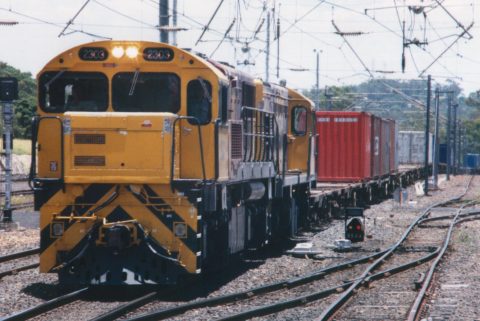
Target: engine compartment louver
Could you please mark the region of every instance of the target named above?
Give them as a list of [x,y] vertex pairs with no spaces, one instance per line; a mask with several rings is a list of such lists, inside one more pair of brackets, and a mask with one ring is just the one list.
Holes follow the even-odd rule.
[[74,137],[74,144],[105,144],[105,135],[103,134],[75,134]]
[[105,156],[75,156],[74,159],[74,165],[77,166],[105,166],[106,162],[105,161]]
[[242,157],[243,146],[242,129],[242,125],[233,123],[231,125],[231,158],[234,159],[241,159]]

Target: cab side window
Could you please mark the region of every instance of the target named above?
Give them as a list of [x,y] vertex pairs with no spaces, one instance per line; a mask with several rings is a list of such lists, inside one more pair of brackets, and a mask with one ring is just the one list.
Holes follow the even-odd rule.
[[[197,79],[189,82],[187,86],[187,115],[196,118],[201,125],[207,124],[211,121],[212,89],[211,85],[208,81],[201,79]],[[189,124],[197,125],[197,122],[195,120],[189,119]]]
[[296,136],[303,136],[306,134],[307,128],[307,110],[305,107],[301,106],[297,106],[292,109],[292,133]]

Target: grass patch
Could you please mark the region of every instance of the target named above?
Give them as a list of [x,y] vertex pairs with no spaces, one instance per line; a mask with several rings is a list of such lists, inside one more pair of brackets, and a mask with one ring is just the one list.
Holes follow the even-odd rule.
[[460,231],[460,233],[458,235],[458,241],[462,243],[469,244],[473,242],[473,240],[471,236],[470,236],[468,232],[464,231]]
[[[19,155],[30,155],[31,153],[31,140],[27,139],[14,139],[13,146],[13,153]],[[3,150],[3,141],[4,140],[0,139],[0,146],[2,146],[2,152]]]

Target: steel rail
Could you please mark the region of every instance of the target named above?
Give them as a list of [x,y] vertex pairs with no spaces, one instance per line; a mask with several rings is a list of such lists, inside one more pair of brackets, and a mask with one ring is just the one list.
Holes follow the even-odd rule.
[[66,294],[45,302],[38,305],[16,313],[10,315],[0,319],[2,321],[22,321],[42,314],[81,298],[82,296],[86,294],[89,289],[88,287]]
[[0,279],[6,276],[15,274],[19,272],[35,268],[39,266],[39,262],[23,266],[0,272]]
[[[156,320],[181,314],[193,309],[218,305],[228,303],[279,290],[288,287],[293,287],[304,284],[322,278],[327,274],[347,268],[349,268],[361,263],[367,262],[384,255],[393,249],[390,248],[370,256],[367,256],[357,260],[353,260],[333,267],[322,269],[305,276],[273,283],[244,291],[223,296],[214,297],[183,304],[175,307],[163,309],[139,315],[127,320],[129,321],[152,320]],[[424,215],[428,214],[430,209],[452,200],[435,203],[424,211]],[[372,275],[367,279],[372,280]]]
[[441,201],[433,204],[426,208],[410,225],[405,231],[399,240],[381,257],[374,262],[361,274],[360,278],[356,281],[345,291],[340,296],[340,297],[327,307],[316,321],[325,321],[332,317],[354,293],[354,292],[374,270],[384,262],[405,240],[420,220],[424,219],[430,213],[433,208],[459,200],[463,198],[469,189],[474,176],[471,176],[464,192],[457,196],[451,198],[445,201]]
[[[298,306],[304,305],[310,302],[316,301],[338,293],[344,291],[358,280],[362,280],[360,277],[355,279],[346,281],[339,285],[305,295],[298,297],[292,298],[269,305],[258,307],[245,311],[217,319],[214,321],[240,320],[244,320],[249,318],[263,316]],[[389,277],[393,275],[424,263],[432,259],[438,255],[440,248],[437,248],[435,251],[423,257],[409,262],[377,273],[370,276],[366,282],[367,283],[377,280]]]
[[0,256],[0,263],[1,263],[12,260],[29,256],[40,253],[40,248],[38,247],[36,248],[35,248],[23,251],[5,255],[4,256]]
[[[26,189],[28,190],[16,190],[12,191],[12,196],[17,195],[30,195],[34,193],[31,189]],[[0,192],[0,197],[4,197],[5,196],[5,192]]]
[[134,321],[157,320],[181,314],[193,309],[205,307],[210,307],[233,302],[240,300],[251,298],[255,296],[272,292],[286,288],[291,288],[320,279],[329,274],[350,268],[356,265],[368,262],[384,254],[389,249],[357,259],[348,261],[334,266],[317,270],[305,276],[293,278],[271,283],[235,293],[219,296],[204,299],[179,305],[171,308],[162,309],[132,317],[129,321]]
[[451,239],[453,233],[453,229],[457,222],[462,209],[469,205],[467,203],[457,210],[455,217],[452,220],[448,229],[447,234],[440,252],[430,267],[420,290],[417,295],[413,304],[409,311],[408,317],[407,321],[415,321],[421,309],[421,306],[425,298],[428,288],[430,287],[433,276],[437,267],[444,255],[447,249]]
[[[357,280],[362,280],[361,278],[355,278],[357,279],[350,280],[337,286],[296,298],[292,298],[287,300],[245,311],[218,319],[215,321],[236,320],[244,320],[249,318],[262,316],[281,311],[290,308],[307,304],[307,303],[318,300],[343,291],[350,286]],[[368,285],[373,281],[379,280],[409,269],[427,262],[440,255],[442,248],[438,246],[433,252],[421,258],[393,268],[379,272],[368,277],[363,280],[363,285]],[[468,221],[480,219],[478,216],[478,212],[465,213],[463,218],[456,221],[455,225]]]
[[[34,202],[25,202],[27,203],[22,203],[14,205],[10,208],[13,210],[15,210],[27,208],[34,207]],[[2,208],[4,207],[0,207],[0,210],[4,209]]]
[[159,295],[159,292],[155,291],[156,292],[151,292],[143,296],[129,302],[121,305],[113,309],[90,320],[91,321],[112,321],[122,316],[128,312],[146,304]]
[[[12,177],[12,182],[28,182],[28,175],[18,174],[14,174]],[[0,183],[4,183],[5,182],[5,178],[4,175],[1,175],[0,178]]]
[[[354,279],[345,282],[336,286],[307,295],[266,306],[260,307],[233,315],[227,316],[217,320],[241,320],[257,316],[261,316],[269,314],[305,304],[320,299],[325,298],[333,294],[343,291],[358,279]],[[234,302],[243,299],[248,299],[263,293],[255,291],[264,287],[264,286],[238,293],[220,297],[216,297],[185,304],[175,307],[156,311],[144,314],[128,319],[128,321],[137,320],[158,320],[163,319],[181,314],[193,309]],[[364,280],[364,284],[368,284],[373,281],[383,279],[427,262],[436,257],[440,252],[441,248],[439,247],[427,255],[416,260],[374,274]],[[317,274],[322,272],[318,271],[306,277],[301,277],[290,280],[288,285],[282,282],[275,283],[270,285],[278,284],[282,285],[277,288],[270,289],[272,292],[278,290],[286,288],[292,288],[296,285],[300,285],[320,278]],[[467,221],[478,219],[479,212],[470,212],[462,215],[465,217],[455,222],[458,224]],[[371,260],[372,256],[368,256],[363,258],[341,264],[344,267],[352,266],[362,263],[357,261]],[[152,293],[136,300],[142,300],[141,304],[157,295]],[[130,303],[125,304],[126,310],[112,316],[117,318],[132,308],[127,308]],[[107,318],[103,319],[101,316],[89,321],[99,321],[114,320],[114,318]],[[337,266],[322,270],[326,276],[328,272],[334,271]],[[302,279],[306,282],[298,283],[294,282]],[[375,254],[374,256],[382,255],[385,251]],[[136,304],[133,300],[131,304]],[[122,305],[119,310],[124,308]],[[105,315],[109,315],[108,311]]]

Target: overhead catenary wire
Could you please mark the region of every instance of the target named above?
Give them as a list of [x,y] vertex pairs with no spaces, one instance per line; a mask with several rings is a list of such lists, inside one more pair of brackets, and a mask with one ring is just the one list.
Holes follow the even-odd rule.
[[[14,10],[10,8],[10,9],[0,7],[0,11],[5,11],[10,13],[16,15],[29,19],[42,23],[42,24],[49,25],[60,28],[64,28],[63,24],[49,21],[36,17],[17,11]],[[86,32],[86,31],[74,28],[70,28],[72,31],[80,33],[97,38],[98,38],[110,40],[113,38],[95,34],[90,32]]]
[[214,12],[210,18],[207,24],[205,25],[201,34],[197,40],[195,44],[196,47],[201,40],[203,36],[208,29],[211,23],[215,17],[218,12],[224,1],[225,0],[220,0],[220,1]]
[[227,38],[236,21],[235,17],[232,22],[228,28],[227,29],[223,37],[220,41],[217,46],[212,52],[210,55],[210,58],[214,57],[213,56],[220,47],[225,39]]
[[464,30],[447,48],[443,51],[442,52],[437,58],[420,73],[419,77],[422,77],[426,71],[442,57],[454,44],[466,34],[467,34],[470,29],[473,25],[472,23],[471,25]]
[[90,1],[91,0],[86,0],[86,1],[73,17],[68,21],[66,26],[65,27],[60,33],[58,36],[59,37],[65,35],[65,31],[67,30],[70,25],[74,23],[74,21],[78,16],[84,9]]

